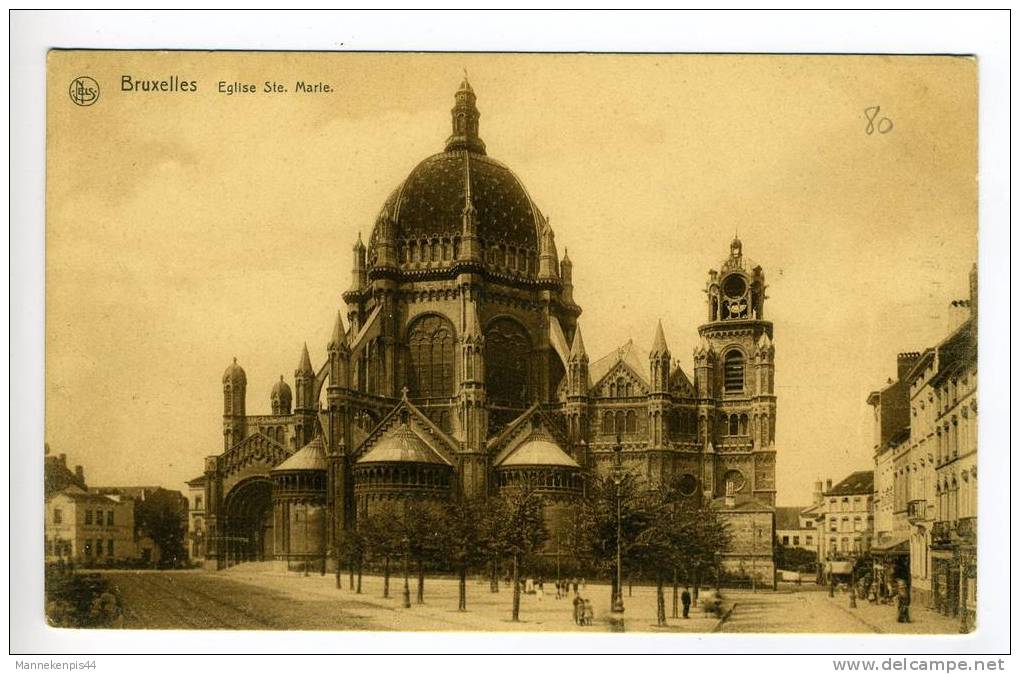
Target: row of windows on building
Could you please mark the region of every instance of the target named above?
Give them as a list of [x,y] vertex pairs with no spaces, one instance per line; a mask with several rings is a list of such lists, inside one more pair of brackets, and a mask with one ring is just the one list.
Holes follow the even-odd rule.
[[853,531],[857,532],[871,530],[873,522],[873,515],[868,515],[866,519],[867,523],[867,527],[865,527],[865,520],[860,516],[853,516],[851,529],[851,519],[845,516],[841,518],[829,517],[829,532],[846,531]]
[[[100,509],[94,511],[87,508],[84,512],[86,525],[93,525],[103,526],[104,522],[104,510]],[[56,507],[53,511],[53,524],[62,524],[64,520],[64,515],[62,509]],[[105,511],[105,526],[115,526],[115,518],[113,510]]]
[[[782,543],[785,547],[791,544],[791,537],[792,539],[792,545],[796,546],[800,546],[801,537],[798,535],[782,535]],[[812,546],[814,543],[814,539],[812,535],[806,535],[804,538],[805,545]]]
[[936,495],[937,519],[941,521],[955,521],[961,518],[976,517],[977,513],[977,476],[975,467],[969,471],[965,470],[961,473],[959,482],[955,474],[950,478],[944,477],[941,483],[936,482]]
[[[423,264],[438,262],[449,262],[458,258],[461,250],[461,241],[459,237],[445,238],[426,239],[401,241],[398,245],[398,258],[400,263]],[[535,251],[529,248],[503,245],[488,245],[482,240],[479,244],[483,250],[487,250],[486,259],[489,264],[509,270],[527,274],[535,271],[537,267]]]
[[854,496],[851,501],[851,497],[844,497],[840,498],[834,497],[829,497],[829,512],[835,512],[839,511],[846,512],[857,511],[863,509],[871,499],[871,497]]
[[[112,539],[105,540],[105,547],[103,539],[86,539],[82,541],[81,553],[85,556],[89,557],[94,556],[100,557],[104,556],[111,557],[115,556],[115,541]],[[70,541],[46,539],[46,554],[53,556],[70,556],[72,553],[72,546]]]
[[865,546],[864,540],[860,538],[855,538],[852,540],[848,537],[843,537],[839,538],[837,548],[837,539],[834,537],[829,537],[829,548],[830,552],[836,552],[837,550],[842,553],[849,553],[851,552],[858,553],[862,552]]

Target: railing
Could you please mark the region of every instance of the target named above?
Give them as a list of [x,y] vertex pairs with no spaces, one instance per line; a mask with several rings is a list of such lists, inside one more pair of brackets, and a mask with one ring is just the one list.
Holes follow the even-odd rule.
[[936,521],[932,527],[932,541],[933,545],[946,545],[951,543],[952,531],[952,523],[948,521]]
[[911,524],[927,519],[927,501],[924,499],[916,499],[908,502],[907,507],[907,517]]

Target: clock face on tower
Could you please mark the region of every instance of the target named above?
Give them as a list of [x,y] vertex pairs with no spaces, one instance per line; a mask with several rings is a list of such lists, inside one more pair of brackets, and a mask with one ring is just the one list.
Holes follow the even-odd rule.
[[724,279],[722,286],[723,291],[727,298],[734,299],[742,298],[746,292],[746,283],[742,276],[738,274],[732,274]]

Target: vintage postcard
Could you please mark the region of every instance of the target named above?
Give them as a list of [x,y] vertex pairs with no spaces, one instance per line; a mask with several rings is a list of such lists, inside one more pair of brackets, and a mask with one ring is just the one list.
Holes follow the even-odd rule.
[[56,628],[647,633],[967,634],[981,629],[978,566],[978,60],[969,56],[245,52],[53,50],[48,53],[46,92],[45,612]]

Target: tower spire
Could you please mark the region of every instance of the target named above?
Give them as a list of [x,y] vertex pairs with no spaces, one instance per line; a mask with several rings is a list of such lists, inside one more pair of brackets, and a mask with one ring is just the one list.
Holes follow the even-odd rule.
[[303,374],[314,373],[310,360],[309,353],[307,347],[307,343],[304,343],[302,351],[301,358],[298,369],[298,373]]
[[660,355],[669,353],[664,334],[661,319],[657,323],[656,331],[651,351],[651,355]]

